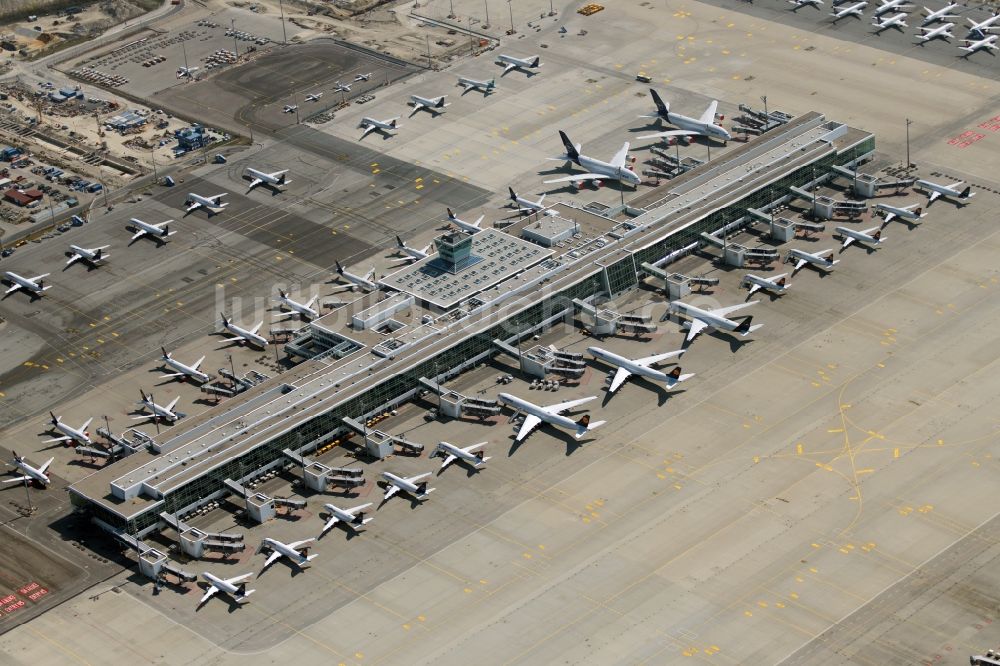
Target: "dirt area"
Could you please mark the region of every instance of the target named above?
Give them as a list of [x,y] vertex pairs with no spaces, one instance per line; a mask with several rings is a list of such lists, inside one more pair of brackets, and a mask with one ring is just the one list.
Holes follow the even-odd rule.
[[104,2],[72,7],[70,12],[62,9],[28,15],[22,13],[23,19],[5,24],[0,39],[3,44],[3,53],[16,58],[34,58],[61,47],[66,43],[96,37],[112,26],[138,17],[159,5],[155,0],[111,0]]

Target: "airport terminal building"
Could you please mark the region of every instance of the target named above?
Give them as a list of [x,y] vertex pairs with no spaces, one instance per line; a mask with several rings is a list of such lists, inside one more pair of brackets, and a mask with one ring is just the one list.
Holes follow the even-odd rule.
[[551,215],[536,216],[503,230],[489,228],[472,236],[455,233],[437,239],[437,253],[381,279],[382,290],[362,296],[316,320],[285,347],[289,354],[305,359],[293,369],[240,394],[201,415],[179,421],[142,450],[105,467],[69,487],[72,502],[112,530],[139,536],[161,527],[161,513],[182,515],[231,492],[225,481],[251,481],[276,468],[294,464],[283,451],[309,453],[352,431],[345,419],[362,422],[406,402],[425,389],[428,380],[445,381],[555,321],[573,316],[582,303],[634,289],[650,272],[643,265],[665,266],[703,242],[702,235],[747,225],[774,204],[801,195],[801,189],[832,177],[835,168],[863,163],[874,154],[874,136],[810,112],[675,179],[630,204],[627,221],[616,221],[588,211],[558,204]]

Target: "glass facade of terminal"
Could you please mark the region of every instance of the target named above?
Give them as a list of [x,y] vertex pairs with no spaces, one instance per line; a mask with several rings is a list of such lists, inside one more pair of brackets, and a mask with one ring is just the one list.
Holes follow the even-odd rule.
[[154,525],[163,511],[173,513],[195,505],[220,490],[225,479],[238,479],[253,476],[256,471],[281,459],[285,448],[297,450],[309,443],[332,439],[345,430],[343,417],[358,418],[398,404],[419,385],[420,377],[434,377],[495,351],[493,340],[525,334],[553,315],[573,308],[572,299],[585,299],[604,293],[606,286],[613,295],[635,287],[642,262],[653,262],[697,240],[702,232],[710,232],[746,216],[746,208],[764,208],[774,200],[786,195],[790,186],[800,187],[820,176],[832,165],[845,165],[874,151],[874,137],[868,137],[853,148],[825,156],[810,165],[800,168],[770,185],[750,194],[735,204],[719,210],[656,243],[621,258],[603,268],[595,264],[593,273],[563,291],[543,297],[538,302],[502,315],[503,321],[471,335],[457,331],[452,334],[461,339],[432,359],[411,367],[374,386],[362,395],[351,399],[236,458],[227,461],[166,496],[162,502],[150,502],[149,508],[127,524],[117,515],[74,494],[73,501],[80,506],[89,505],[95,516],[114,527],[134,534]]

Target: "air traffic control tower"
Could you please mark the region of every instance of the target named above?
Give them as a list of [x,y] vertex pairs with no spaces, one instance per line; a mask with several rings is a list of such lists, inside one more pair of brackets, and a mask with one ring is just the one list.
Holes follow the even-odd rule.
[[283,450],[305,455],[350,431],[345,418],[361,422],[405,403],[422,390],[421,378],[443,382],[501,352],[495,341],[511,345],[557,320],[573,317],[580,301],[613,296],[637,287],[647,276],[643,264],[664,267],[702,244],[702,234],[737,230],[754,220],[748,209],[763,210],[798,195],[794,192],[832,178],[836,167],[851,167],[871,159],[875,146],[874,136],[811,112],[633,199],[631,218],[614,220],[558,203],[553,211],[565,221],[537,226],[538,217],[509,233],[491,227],[469,236],[456,232],[437,239],[437,253],[380,279],[381,291],[367,294],[310,323],[304,337],[286,344],[286,350],[304,360],[290,370],[200,414],[184,419],[155,439],[149,447],[105,467],[68,487],[72,503],[107,529],[141,536],[162,526],[161,513],[183,515],[229,493],[225,480],[243,483],[291,463]]

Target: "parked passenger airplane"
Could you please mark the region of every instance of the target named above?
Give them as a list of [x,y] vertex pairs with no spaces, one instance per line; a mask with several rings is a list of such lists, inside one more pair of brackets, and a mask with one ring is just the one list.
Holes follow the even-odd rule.
[[225,339],[229,342],[248,343],[264,349],[268,344],[268,341],[258,333],[263,324],[263,320],[251,329],[245,329],[235,324],[224,315],[224,313],[220,313],[222,320],[223,328],[235,334],[235,337]]
[[765,290],[775,294],[782,294],[792,285],[786,281],[787,272],[768,278],[747,273],[743,278],[741,282],[741,286],[749,286],[748,298],[758,291]]
[[279,303],[289,308],[290,312],[282,312],[275,316],[276,318],[283,319],[294,316],[299,316],[313,320],[317,319],[321,316],[318,311],[312,307],[317,300],[319,296],[314,296],[305,303],[298,302],[289,297],[284,291],[279,289]]
[[423,249],[419,249],[408,246],[397,234],[396,238],[397,242],[397,254],[402,255],[407,262],[417,261],[428,257],[433,244],[429,242]]
[[460,76],[457,83],[465,89],[461,94],[463,96],[470,91],[475,89],[481,92],[487,97],[496,90],[496,83],[494,78],[487,81],[477,80]]
[[923,31],[923,34],[918,34],[917,36],[923,43],[939,37],[946,41],[955,36],[950,32],[950,28],[954,27],[955,23],[946,23],[934,28],[922,27],[918,28]]
[[819,5],[824,4],[823,0],[788,0],[788,2],[794,6],[792,9],[793,12],[805,6],[812,6],[819,10]]
[[148,236],[160,244],[166,243],[165,238],[166,238],[178,232],[169,230],[169,224],[174,220],[169,220],[159,223],[148,223],[136,218],[131,218],[130,222],[137,230],[132,237],[130,243],[144,236]]
[[927,13],[923,21],[922,25],[927,25],[933,22],[958,18],[958,15],[948,14],[952,11],[958,8],[960,4],[954,3],[950,3],[938,10],[931,10],[925,6],[924,9]]
[[884,225],[890,222],[897,217],[914,222],[926,216],[922,212],[922,208],[918,204],[914,204],[904,207],[898,207],[880,203],[876,203],[876,210],[882,211],[885,216]]
[[864,0],[840,9],[835,9],[830,15],[834,17],[834,23],[848,16],[854,16],[860,19],[863,15],[863,10],[868,4],[867,0]]
[[669,312],[688,317],[690,321],[684,321],[681,325],[687,332],[685,344],[689,343],[702,332],[709,329],[738,333],[744,337],[761,328],[763,324],[751,325],[753,316],[740,317],[741,321],[729,319],[728,315],[758,303],[760,301],[750,301],[736,305],[708,310],[679,301],[672,301],[669,305]]
[[899,13],[891,17],[881,18],[874,18],[872,25],[876,27],[875,34],[879,34],[884,30],[890,28],[895,28],[901,30],[908,27],[908,24],[904,21],[908,14],[904,13]]
[[185,205],[187,206],[186,213],[189,213],[200,208],[204,208],[208,211],[210,216],[221,212],[229,203],[222,203],[222,198],[227,195],[224,193],[206,197],[193,193],[189,193]]
[[599,186],[603,180],[611,179],[637,187],[641,181],[640,176],[626,166],[629,143],[625,142],[622,147],[608,163],[583,155],[580,151],[582,145],[572,143],[564,131],[560,130],[559,134],[566,149],[565,155],[549,159],[572,162],[589,172],[581,174],[575,174],[544,181],[547,184],[566,182],[580,183],[584,181],[594,181]]
[[46,487],[50,484],[51,480],[46,471],[54,460],[54,456],[37,468],[28,463],[24,457],[18,456],[17,452],[13,452],[14,459],[11,465],[22,472],[22,476],[11,479],[4,479],[2,483],[32,482],[41,487]]
[[324,94],[324,92],[319,92],[317,93],[309,94],[305,96],[305,101],[310,102],[314,102],[320,100]]
[[380,288],[376,283],[372,282],[375,272],[374,266],[365,276],[359,276],[350,272],[345,269],[335,259],[336,267],[336,272],[345,280],[349,283],[342,288],[352,289],[358,287],[367,292],[376,291]]
[[679,383],[693,377],[695,373],[681,374],[681,366],[675,366],[669,373],[654,369],[652,366],[672,358],[679,358],[685,350],[672,351],[636,359],[631,359],[614,353],[596,346],[591,346],[586,349],[593,357],[617,368],[608,390],[609,394],[614,394],[631,375],[638,375],[665,384],[667,388],[673,388]]
[[481,469],[490,458],[485,455],[481,448],[489,442],[482,442],[462,448],[453,445],[447,442],[441,441],[430,457],[440,456],[445,458],[439,470],[443,470],[449,465],[457,460],[460,460],[470,465],[476,470]]
[[537,201],[532,201],[518,195],[514,191],[510,186],[509,189],[509,198],[512,203],[513,207],[517,208],[519,213],[523,215],[543,211],[545,210],[544,201],[546,194],[542,194]]
[[93,443],[86,430],[94,418],[89,418],[78,428],[74,428],[62,422],[60,417],[55,416],[50,410],[51,424],[52,428],[61,433],[62,436],[46,440],[42,443],[67,442],[76,442],[83,445],[92,447]]
[[992,50],[996,50],[999,48],[996,44],[997,40],[1000,39],[997,35],[990,35],[978,40],[966,40],[965,46],[958,47],[962,50],[966,51],[966,55],[962,57],[967,57],[978,51],[983,49]]
[[[831,271],[833,266],[840,261],[831,259],[835,250],[828,249],[813,253],[793,248],[786,255],[784,262],[789,264],[792,259],[796,260],[796,264],[792,271],[792,276],[807,264],[811,264],[825,273]],[[826,255],[830,255],[828,259]]]
[[449,221],[453,224],[469,234],[474,234],[481,230],[480,225],[485,216],[481,215],[475,222],[466,222],[456,217],[450,208],[446,208]]
[[386,480],[387,484],[384,496],[384,500],[388,500],[401,491],[421,502],[428,498],[429,494],[434,491],[434,488],[427,488],[427,482],[420,480],[432,475],[429,472],[410,477],[401,477],[387,471],[382,472],[382,477]]
[[915,184],[916,188],[924,191],[928,197],[928,206],[939,198],[945,198],[959,201],[963,205],[976,194],[971,191],[971,186],[966,186],[962,189],[960,189],[965,183],[961,181],[948,185],[942,185],[926,180],[917,180]]
[[844,227],[836,227],[835,230],[842,237],[843,241],[841,248],[841,252],[856,241],[871,246],[875,246],[879,245],[885,240],[881,235],[881,225],[860,231]]
[[416,95],[411,95],[411,104],[413,108],[410,114],[410,118],[419,111],[425,109],[435,116],[441,113],[442,109],[450,105],[445,103],[446,95],[439,96],[434,98],[427,98]]
[[132,417],[133,420],[153,420],[162,419],[170,423],[176,422],[181,417],[173,410],[179,400],[179,396],[174,398],[168,405],[164,406],[158,405],[154,400],[152,395],[147,396],[140,388],[141,400],[137,403],[151,413],[136,417]]
[[327,503],[323,505],[329,513],[329,517],[325,523],[321,533],[321,536],[338,524],[343,524],[349,529],[354,532],[358,532],[359,528],[371,521],[373,518],[365,518],[363,510],[373,505],[371,502],[348,509],[341,509],[331,503]]
[[282,191],[280,188],[292,182],[285,177],[289,170],[287,169],[269,173],[247,167],[246,172],[252,179],[248,187],[247,192],[248,193],[258,186],[263,185],[277,191]]
[[525,415],[524,420],[515,438],[517,442],[523,441],[539,424],[545,423],[573,431],[575,437],[579,439],[589,432],[603,425],[605,421],[591,422],[590,415],[586,414],[576,422],[561,413],[596,399],[597,395],[576,400],[572,400],[546,406],[540,406],[528,401],[506,393],[499,393],[498,397],[501,402],[515,410],[512,420],[521,412]]
[[19,290],[23,290],[34,298],[40,297],[44,291],[51,289],[51,285],[44,285],[44,278],[50,275],[49,273],[39,275],[32,278],[27,278],[19,275],[13,272],[8,271],[4,273],[4,281],[11,285],[5,292],[4,297],[5,297]]
[[203,572],[202,576],[209,584],[209,588],[200,600],[198,605],[199,607],[218,592],[223,592],[230,596],[236,603],[241,604],[248,603],[248,598],[255,590],[247,590],[245,580],[253,576],[253,572],[227,579],[221,579],[208,572]]
[[308,555],[308,545],[316,540],[311,538],[286,544],[274,538],[264,538],[257,552],[271,551],[262,569],[265,570],[281,557],[286,557],[300,569],[309,568],[311,560],[317,558],[318,554]]
[[698,119],[691,118],[683,115],[670,112],[668,103],[664,102],[654,89],[648,89],[656,107],[656,114],[639,116],[644,118],[661,119],[679,129],[665,131],[638,137],[639,140],[645,139],[675,137],[704,136],[721,140],[725,143],[732,138],[730,133],[717,123],[716,117],[718,102],[714,99]]
[[161,359],[164,364],[178,372],[162,375],[160,377],[164,379],[184,379],[189,377],[200,383],[204,384],[210,380],[210,376],[198,369],[204,360],[204,355],[191,365],[187,365],[173,358],[172,355],[161,346],[162,355]]
[[70,244],[70,251],[65,254],[70,257],[65,265],[68,266],[77,261],[81,261],[95,267],[107,260],[110,254],[105,254],[104,250],[110,247],[110,245],[101,246],[94,248],[86,248]]
[[541,65],[540,56],[534,56],[527,58],[518,58],[511,56],[500,54],[496,59],[495,64],[506,66],[501,76],[502,77],[516,69],[522,71],[530,77],[539,73],[536,71]]
[[386,136],[393,136],[393,133],[401,127],[397,123],[399,117],[394,117],[383,121],[368,117],[363,117],[358,128],[363,128],[363,132],[360,138],[362,139],[372,132],[377,131]]
[[873,17],[878,17],[890,11],[903,12],[903,16],[906,16],[905,12],[912,10],[915,6],[908,4],[909,0],[883,0],[881,4],[873,11]]

